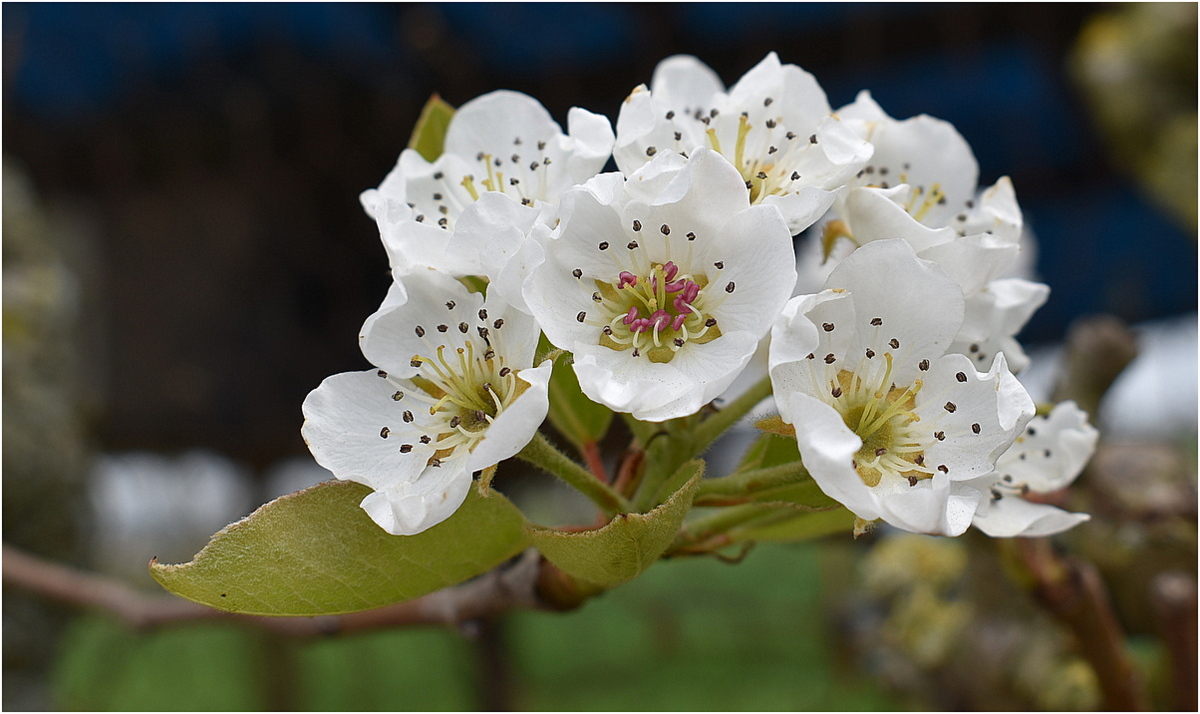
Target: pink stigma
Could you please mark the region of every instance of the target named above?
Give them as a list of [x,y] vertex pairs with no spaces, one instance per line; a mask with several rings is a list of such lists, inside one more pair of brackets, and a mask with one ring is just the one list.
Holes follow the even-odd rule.
[[666,281],[672,281],[678,273],[678,268],[672,261],[668,261],[663,267],[664,277]]
[[631,306],[622,321],[626,325],[632,325],[638,318],[638,310],[636,306]]
[[638,280],[637,276],[627,271],[621,271],[619,274],[619,281],[618,288],[623,288],[627,286],[636,286]]
[[686,312],[682,312],[676,316],[671,324],[672,330],[679,331],[684,323],[688,315]]

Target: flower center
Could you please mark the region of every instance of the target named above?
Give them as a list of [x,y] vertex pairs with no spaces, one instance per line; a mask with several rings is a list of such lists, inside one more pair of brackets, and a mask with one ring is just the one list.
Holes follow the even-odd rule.
[[723,151],[715,128],[706,129],[710,147],[730,160],[742,176],[750,193],[750,202],[755,205],[768,195],[786,195],[793,184],[802,177],[794,168],[799,162],[799,154],[817,142],[815,134],[806,141],[797,141],[796,133],[780,128],[777,119],[769,118],[764,122],[765,136],[756,148],[747,156],[747,139],[753,127],[744,112],[740,117],[732,156]]
[[598,343],[617,351],[632,349],[633,356],[645,355],[651,362],[668,363],[687,342],[704,343],[721,336],[715,320],[704,310],[707,276],[682,273],[674,262],[654,263],[641,276],[625,270],[619,273],[615,284],[596,279],[597,290],[592,299],[599,303],[605,320]]
[[841,415],[846,425],[862,439],[862,446],[854,458],[853,465],[863,482],[872,487],[877,486],[886,473],[908,479],[910,485],[932,476],[933,470],[924,464],[924,452],[928,445],[928,435],[918,431],[915,425],[921,420],[915,412],[917,394],[923,386],[919,379],[903,390],[891,383],[892,355],[884,354],[884,370],[870,368],[875,364],[852,371],[842,369],[835,376],[830,393],[834,400],[833,405]]
[[422,436],[421,440],[431,439],[439,448],[431,459],[431,464],[446,458],[464,445],[468,453],[482,437],[488,427],[529,385],[489,347],[481,354],[477,353],[473,341],[467,340],[464,347],[456,348],[448,358],[446,345],[437,346],[435,359],[419,355],[412,357],[412,364],[422,368],[422,372],[410,379],[421,391],[408,394],[397,392],[393,399],[412,398],[427,405],[431,420],[427,427],[432,436]]
[[475,155],[478,172],[461,176],[457,180],[440,170],[433,173],[431,181],[410,192],[414,197],[409,204],[418,222],[434,222],[443,229],[452,230],[457,219],[469,204],[479,199],[482,191],[494,191],[510,196],[525,205],[531,205],[537,200],[544,200],[549,190],[548,174],[552,160],[546,153],[547,141],[525,142],[519,137],[514,137],[513,152],[505,158],[481,151]]

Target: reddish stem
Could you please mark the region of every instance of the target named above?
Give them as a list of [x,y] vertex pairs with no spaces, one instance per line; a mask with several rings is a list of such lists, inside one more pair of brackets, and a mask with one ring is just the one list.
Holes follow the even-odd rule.
[[621,459],[614,484],[614,489],[619,493],[630,498],[636,490],[640,478],[641,468],[644,457],[644,451],[632,447],[624,452]]
[[581,450],[586,464],[588,468],[602,483],[609,483],[608,475],[603,464],[598,444],[592,440],[584,444]]

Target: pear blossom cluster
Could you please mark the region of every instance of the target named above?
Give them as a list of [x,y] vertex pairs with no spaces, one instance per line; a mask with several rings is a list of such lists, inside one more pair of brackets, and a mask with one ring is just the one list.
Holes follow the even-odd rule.
[[795,430],[797,457],[822,490],[867,523],[878,520],[914,532],[957,536],[973,525],[990,536],[1049,535],[1087,519],[1039,501],[1077,477],[1095,446],[1096,432],[1073,404],[1060,404],[1043,417],[1015,376],[1029,361],[1015,337],[1049,291],[1016,268],[1025,228],[1010,179],[981,188],[971,147],[949,123],[924,115],[894,120],[864,91],[850,104],[834,111],[813,75],[771,53],[730,87],[694,56],[669,57],[621,104],[614,120],[578,107],[569,110],[566,132],[534,97],[498,90],[462,105],[449,121],[441,154],[432,161],[407,148],[378,187],[362,192],[361,205],[376,224],[393,273],[388,296],[360,330],[360,347],[372,369],[329,376],[305,401],[303,435],[316,460],[336,475],[372,488],[361,506],[380,527],[395,535],[418,534],[451,516],[464,501],[476,475],[518,454],[533,440],[549,410],[551,361],[536,351],[541,337],[566,354],[585,397],[633,420],[660,423],[718,407],[748,375],[769,381],[778,415]]

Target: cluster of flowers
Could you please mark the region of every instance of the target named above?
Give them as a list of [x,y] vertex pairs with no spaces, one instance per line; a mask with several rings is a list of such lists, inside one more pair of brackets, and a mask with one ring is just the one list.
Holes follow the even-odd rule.
[[[728,390],[764,354],[778,412],[793,427],[803,463],[822,489],[865,521],[881,520],[910,531],[957,536],[973,525],[995,536],[1051,534],[1087,519],[1023,497],[1062,488],[1077,475],[1093,449],[1097,434],[1070,402],[1042,417],[1013,373],[1028,362],[1014,336],[1049,294],[1047,286],[1011,275],[1019,250],[1023,219],[1008,178],[981,190],[971,148],[949,123],[926,116],[893,120],[865,92],[835,113],[813,76],[771,53],[728,90],[712,70],[691,56],[670,57],[624,101],[616,123],[580,108],[570,109],[566,133],[534,98],[510,91],[495,91],[461,106],[449,123],[441,156],[431,162],[409,148],[379,187],[362,193],[362,205],[378,226],[395,277],[387,297],[359,335],[364,356],[379,369],[330,376],[304,402],[304,437],[317,460],[335,474],[375,489],[361,505],[388,533],[415,534],[449,517],[466,497],[474,473],[515,455],[532,439],[547,413],[551,363],[534,364],[539,335],[573,355],[573,368],[586,397],[639,420],[657,422],[693,414]],[[808,229],[813,248],[797,263],[793,237]],[[486,280],[486,296],[465,287]],[[601,173],[611,156],[619,171]]]

